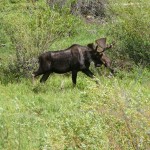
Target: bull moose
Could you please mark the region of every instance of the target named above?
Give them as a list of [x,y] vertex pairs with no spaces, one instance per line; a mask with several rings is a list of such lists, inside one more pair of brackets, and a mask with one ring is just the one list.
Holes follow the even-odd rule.
[[34,82],[34,77],[41,75],[43,75],[40,80],[40,82],[44,82],[47,80],[51,73],[56,73],[61,74],[66,73],[71,71],[72,73],[72,81],[74,85],[76,84],[77,74],[80,70],[81,71],[88,76],[92,78],[94,78],[94,74],[89,70],[90,64],[93,60],[95,67],[98,67],[102,65],[103,64],[108,68],[110,69],[111,73],[114,73],[114,70],[110,67],[111,63],[110,59],[104,54],[104,51],[112,47],[112,44],[108,45],[106,45],[106,38],[103,38],[96,40],[96,44],[92,43],[88,44],[87,46],[83,46],[76,44],[75,44],[64,50],[56,51],[52,51],[46,52],[40,55],[38,59],[39,59],[39,67],[37,71],[32,73],[33,79]]

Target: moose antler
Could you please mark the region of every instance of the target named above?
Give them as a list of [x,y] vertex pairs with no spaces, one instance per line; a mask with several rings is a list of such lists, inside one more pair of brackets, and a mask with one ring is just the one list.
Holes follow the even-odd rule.
[[106,38],[101,38],[95,41],[97,44],[99,46],[104,49],[105,47],[106,49]]
[[107,46],[105,49],[109,49],[113,47],[115,45],[115,41],[113,41],[112,44],[108,45]]
[[108,49],[112,48],[115,43],[114,41],[112,44],[108,45],[106,45],[106,38],[101,38],[95,41],[98,46],[97,51],[101,53],[107,50]]

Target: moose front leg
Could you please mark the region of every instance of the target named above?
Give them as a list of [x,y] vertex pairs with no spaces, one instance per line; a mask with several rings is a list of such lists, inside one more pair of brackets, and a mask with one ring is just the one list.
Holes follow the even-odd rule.
[[77,73],[77,71],[75,70],[73,71],[72,72],[72,81],[74,85],[76,85]]
[[114,69],[113,69],[109,66],[111,65],[106,63],[105,66],[107,68],[110,70],[110,74],[111,76],[114,75],[115,72]]
[[114,69],[111,68],[111,62],[107,57],[107,60],[105,56],[103,59],[103,63],[105,67],[109,69],[111,77],[113,75],[114,75],[115,72]]
[[89,69],[86,69],[81,71],[91,78],[97,83],[95,84],[99,84],[98,80],[94,75]]
[[115,72],[114,69],[110,68],[109,69],[112,75],[114,75]]
[[94,74],[88,69],[86,69],[81,71],[91,78],[94,78]]

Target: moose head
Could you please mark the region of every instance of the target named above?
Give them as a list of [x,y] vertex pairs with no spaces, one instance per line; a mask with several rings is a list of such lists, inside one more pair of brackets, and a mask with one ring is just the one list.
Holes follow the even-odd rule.
[[96,45],[94,45],[95,49],[98,54],[97,56],[97,58],[99,54],[100,59],[96,59],[98,60],[100,60],[95,63],[95,67],[100,67],[102,64],[106,66],[104,67],[110,68],[108,69],[112,72],[110,73],[114,73],[114,71],[111,67],[111,60],[109,58],[104,52],[109,49],[112,48],[115,43],[113,41],[113,43],[109,45],[110,44],[106,44],[106,38],[102,38],[98,39],[95,41]]

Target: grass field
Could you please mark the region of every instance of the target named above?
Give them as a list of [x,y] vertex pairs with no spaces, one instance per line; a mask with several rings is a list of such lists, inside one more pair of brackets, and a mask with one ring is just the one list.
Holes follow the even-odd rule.
[[[141,67],[134,67],[132,71],[128,72],[120,70],[113,78],[108,78],[108,71],[103,68],[94,69],[92,64],[91,68],[99,81],[98,85],[92,80],[81,73],[79,73],[77,81],[77,86],[73,88],[70,75],[62,75],[52,74],[45,84],[40,84],[38,78],[33,86],[31,79],[21,79],[20,81],[8,82],[12,78],[10,73],[10,79],[7,79],[5,74],[1,72],[0,81],[0,149],[5,150],[30,150],[35,150],[40,149],[45,150],[49,149],[56,150],[61,150],[65,149],[70,150],[78,149],[93,150],[101,150],[116,149],[120,150],[133,149],[148,150],[150,146],[150,79],[150,74],[149,70]],[[66,38],[55,42],[51,47],[52,50],[63,49],[74,43],[85,45],[100,37],[105,36],[103,28],[97,32],[88,37],[89,30],[79,36],[74,38]],[[3,66],[3,60],[7,63],[10,59],[9,55],[15,55],[15,53],[5,50],[1,51],[2,60],[0,65]],[[92,32],[97,30],[95,27]]]
[[149,79],[150,75],[148,71],[149,70],[136,68],[133,72],[127,73],[118,73],[117,76],[110,79],[108,77],[100,76],[95,72],[99,80],[99,85],[98,85],[80,72],[78,77],[77,86],[73,88],[70,76],[56,75],[52,75],[46,84],[39,84],[38,79],[35,84],[34,86],[30,80],[23,79],[20,83],[5,84],[7,85],[0,84],[0,149],[22,149],[27,150],[32,149],[52,149],[56,150],[67,149],[105,149],[139,149],[148,150],[150,145],[150,94],[149,90],[150,84]]
[[[36,8],[32,3],[33,1],[24,1],[6,1],[2,1],[0,7],[3,10],[0,16],[3,20],[0,24],[0,34],[1,32],[0,45],[0,150],[150,150],[150,73],[149,66],[145,65],[147,68],[142,67],[140,59],[137,59],[139,66],[130,64],[128,56],[129,51],[136,56],[139,53],[144,59],[149,57],[149,44],[149,37],[147,25],[148,25],[149,14],[148,1],[145,0],[143,7],[128,7],[128,11],[117,6],[116,11],[117,16],[121,13],[122,20],[116,20],[116,25],[114,29],[111,23],[106,21],[105,24],[86,24],[82,21],[77,19],[68,17],[64,12],[64,17],[57,12],[51,11],[48,13],[49,7],[45,6],[45,1],[37,1]],[[60,50],[69,47],[73,44],[78,44],[85,45],[92,42],[102,37],[107,37],[109,43],[113,41],[113,33],[117,38],[119,43],[115,49],[106,52],[110,58],[117,62],[114,66],[125,60],[129,65],[129,69],[116,67],[117,72],[114,77],[110,78],[108,70],[103,67],[96,69],[91,64],[91,68],[100,84],[96,84],[93,80],[81,73],[78,74],[77,83],[76,87],[72,86],[71,75],[64,75],[52,74],[45,84],[39,84],[39,77],[33,86],[31,78],[22,77],[20,63],[22,58],[26,58],[26,55],[21,55],[27,53],[31,54],[35,51],[44,47],[44,44],[38,47],[35,43],[49,42],[48,36],[51,31],[57,34],[58,29],[62,29],[64,36],[60,37],[51,45],[45,50]],[[17,53],[19,53],[21,59],[15,62],[17,58]],[[73,31],[71,36],[69,36],[69,30]],[[135,12],[133,8],[139,8]],[[38,56],[30,55],[31,58]],[[133,44],[131,48],[128,43]],[[39,25],[37,22],[39,16]],[[135,15],[139,15],[136,19]],[[108,30],[112,31],[109,34]]]

